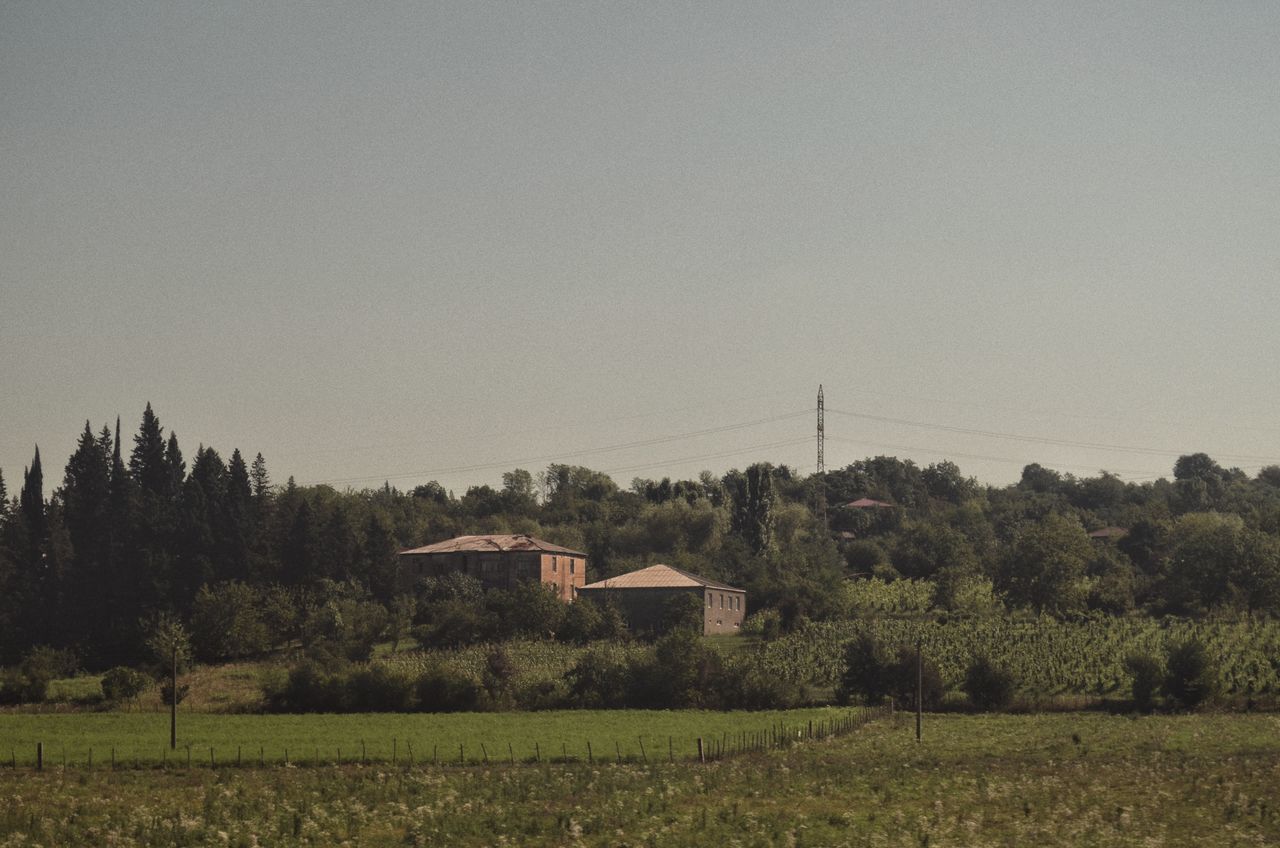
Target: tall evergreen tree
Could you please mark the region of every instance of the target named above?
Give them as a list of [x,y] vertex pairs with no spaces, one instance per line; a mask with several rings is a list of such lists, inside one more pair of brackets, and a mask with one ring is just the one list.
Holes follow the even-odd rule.
[[47,538],[48,532],[47,517],[43,492],[43,476],[39,449],[37,444],[31,466],[24,470],[24,480],[19,496],[19,506],[33,545],[39,546]]
[[229,503],[246,506],[252,494],[252,489],[249,471],[239,450],[235,448],[227,467],[228,473],[228,493]]
[[0,521],[3,521],[8,516],[9,506],[7,492],[2,469],[0,469]]
[[261,452],[258,452],[252,464],[250,475],[253,497],[260,501],[268,495],[271,489],[270,478],[267,471],[266,464]]
[[227,470],[226,494],[222,512],[225,529],[221,540],[220,565],[219,572],[221,576],[243,579],[249,578],[250,547],[253,531],[252,491],[249,471],[239,450],[234,448]]
[[162,498],[169,496],[173,493],[165,452],[165,443],[160,423],[148,401],[138,433],[134,438],[134,446],[129,463],[132,474],[139,487],[149,495]]
[[109,529],[109,548],[106,560],[106,570],[110,576],[111,586],[109,606],[112,612],[105,641],[107,649],[103,658],[104,665],[128,664],[142,652],[141,620],[157,606],[148,590],[150,580],[141,565],[138,525],[133,484],[122,456],[121,423],[118,415],[111,454],[108,513]]
[[165,450],[165,461],[171,491],[175,496],[180,493],[186,478],[187,467],[175,432],[171,431]]
[[774,513],[775,498],[772,467],[766,463],[757,463],[747,468],[744,476],[735,472],[725,479],[732,488],[734,503],[732,526],[734,532],[741,536],[755,554],[764,553],[773,547]]
[[103,648],[114,595],[119,588],[110,567],[111,532],[110,517],[110,433],[104,433],[103,440],[96,439],[87,420],[75,451],[68,461],[60,494],[64,524],[71,544],[70,557],[62,574],[60,590],[61,614],[55,617],[63,636],[60,642],[83,645],[90,652],[90,664],[96,665],[99,653]]

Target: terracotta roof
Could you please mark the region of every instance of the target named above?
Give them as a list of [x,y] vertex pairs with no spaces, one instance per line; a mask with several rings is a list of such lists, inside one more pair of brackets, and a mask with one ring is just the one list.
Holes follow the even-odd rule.
[[721,583],[663,564],[656,564],[646,568],[613,577],[580,587],[579,592],[583,589],[678,588],[705,587],[740,592],[744,590]]
[[544,541],[526,534],[513,535],[473,535],[461,536],[421,547],[399,551],[401,555],[450,553],[459,552],[500,552],[533,551],[586,557],[584,553]]
[[1088,535],[1092,538],[1104,539],[1109,538],[1119,538],[1129,534],[1126,529],[1113,526],[1090,532]]
[[848,508],[856,508],[860,509],[867,508],[892,508],[893,504],[888,503],[864,497],[843,505]]

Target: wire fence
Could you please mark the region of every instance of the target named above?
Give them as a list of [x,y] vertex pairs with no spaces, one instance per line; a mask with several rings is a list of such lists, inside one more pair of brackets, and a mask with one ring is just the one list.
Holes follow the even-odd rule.
[[661,738],[643,735],[624,740],[613,738],[598,744],[590,740],[545,747],[540,743],[442,743],[394,738],[373,743],[360,739],[350,745],[268,746],[264,744],[224,746],[163,746],[151,754],[135,746],[72,748],[61,746],[54,752],[42,742],[24,746],[9,746],[9,760],[0,765],[14,769],[120,769],[309,767],[371,764],[409,767],[490,766],[500,765],[713,762],[847,735],[874,721],[894,717],[892,703],[883,706],[855,708],[839,716],[796,724],[780,722],[761,727],[692,738],[667,736],[663,746]]

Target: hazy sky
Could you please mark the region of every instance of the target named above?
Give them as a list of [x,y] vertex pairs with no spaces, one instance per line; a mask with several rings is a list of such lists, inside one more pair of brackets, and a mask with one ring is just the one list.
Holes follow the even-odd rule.
[[1169,474],[1176,454],[1200,450],[1249,470],[1280,460],[1276,367],[1280,359],[1280,4],[1257,3],[885,3],[715,4],[32,2],[0,2],[0,464],[12,495],[38,442],[51,490],[87,417],[97,429],[120,414],[130,437],[148,400],[191,457],[198,443],[264,455],[275,480],[409,487],[432,478],[457,491],[557,459],[609,471],[625,487],[634,476],[690,476],[767,459],[812,472],[815,389],[826,385],[828,468],[880,453],[927,463],[949,457],[984,482],[1007,483],[1031,460],[1081,475],[1110,469],[1131,480]]

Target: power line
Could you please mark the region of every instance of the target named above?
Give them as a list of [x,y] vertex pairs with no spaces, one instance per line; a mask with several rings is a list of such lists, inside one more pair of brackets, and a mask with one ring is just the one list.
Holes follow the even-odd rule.
[[567,451],[536,457],[530,457],[389,474],[380,474],[327,480],[321,482],[334,483],[345,483],[438,476],[501,468],[513,468],[525,464],[540,463],[601,454],[641,447],[646,447],[708,435],[729,432],[810,415],[812,411],[807,409],[749,421],[675,434],[573,451]]
[[[953,451],[947,451],[908,445],[890,444],[838,437],[832,437],[831,441],[883,449],[923,453],[943,457],[944,459],[957,458],[998,462],[1025,466],[1035,461]],[[1054,463],[1053,467],[1095,471],[1102,470],[1117,474],[1150,475],[1150,471],[1146,469],[1099,469],[1093,466],[1063,463]]]
[[[1170,426],[1178,426],[1185,425],[1186,421],[1177,421],[1113,415],[1089,415],[1078,412],[1058,409],[1005,406],[909,394],[901,392],[884,392],[858,388],[849,390],[855,394],[862,394],[888,398],[896,400],[907,399],[929,403],[983,410],[984,412],[1001,411],[1041,418],[1049,417],[1058,418],[1070,418],[1087,421],[1105,421],[1130,424]],[[1272,433],[1280,432],[1280,427],[1268,426],[1232,424],[1232,429]]]
[[666,466],[717,459],[758,451],[774,449],[808,443],[810,438],[806,436],[776,442],[759,444],[733,450],[697,456],[669,459],[664,461],[604,470],[605,474],[625,473],[649,468]]
[[[573,419],[572,424],[578,427],[590,426],[648,419],[655,417],[711,408],[722,409],[728,403],[748,401],[754,402],[795,393],[790,390],[750,395],[738,395],[730,399],[649,411],[632,415],[616,416],[594,419]],[[416,446],[422,444],[422,438],[413,440],[378,442],[370,442],[344,447],[307,448],[283,452],[277,456],[290,457],[333,454]],[[530,427],[517,430],[490,430],[486,432],[469,431],[467,435],[473,438],[499,439],[546,432],[564,432],[565,426],[560,423],[543,427]]]
[[[1184,455],[1186,451],[1173,451],[1157,448],[1059,439],[939,424],[831,409],[836,414],[859,419],[934,430],[1033,443],[1129,453],[1176,457]],[[1235,454],[1216,454],[1221,459],[1270,462],[1280,461],[1272,457]]]

